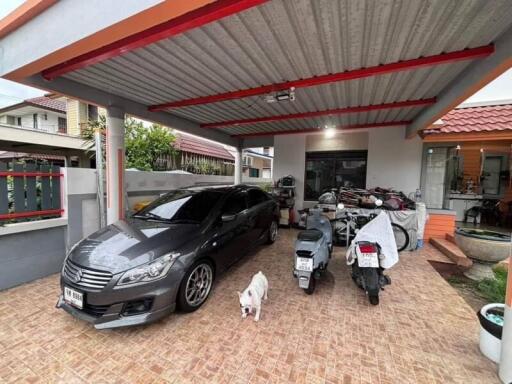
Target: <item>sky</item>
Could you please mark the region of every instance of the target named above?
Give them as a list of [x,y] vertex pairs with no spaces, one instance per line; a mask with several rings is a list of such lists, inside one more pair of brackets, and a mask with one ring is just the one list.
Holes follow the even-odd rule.
[[[509,70],[465,101],[468,102],[482,102],[508,99],[512,99],[512,69]],[[4,79],[0,79],[0,108],[9,105],[20,102],[28,98],[35,97],[45,94],[40,90],[9,81]],[[24,2],[24,0],[0,0],[0,19]]]

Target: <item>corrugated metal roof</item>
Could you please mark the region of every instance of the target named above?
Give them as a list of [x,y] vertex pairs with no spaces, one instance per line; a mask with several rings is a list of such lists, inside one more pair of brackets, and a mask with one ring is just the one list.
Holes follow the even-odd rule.
[[201,155],[232,161],[234,161],[233,155],[223,146],[214,142],[190,135],[183,133],[177,133],[176,136],[175,148],[185,152],[193,153]]
[[[147,46],[68,74],[65,77],[150,105],[237,90],[438,54],[487,45],[512,25],[512,9],[509,0],[494,0],[491,7],[486,0],[471,1],[421,0],[365,0],[275,0],[188,32]],[[461,62],[295,90],[297,101],[266,104],[261,96],[174,109],[172,113],[200,123],[321,110],[349,106],[376,104],[435,96],[470,64],[469,60]],[[393,121],[414,118],[422,108],[392,110],[337,117],[339,121],[354,123]],[[226,127],[221,129],[231,134],[257,132],[263,129],[287,129],[291,126],[311,128],[310,122],[286,122],[257,124],[243,127]]]
[[437,124],[429,129],[422,131],[424,135],[443,133],[456,133],[473,132],[496,131],[512,130],[512,103],[507,105],[495,105],[466,108],[459,108],[451,111],[441,118],[442,124]]

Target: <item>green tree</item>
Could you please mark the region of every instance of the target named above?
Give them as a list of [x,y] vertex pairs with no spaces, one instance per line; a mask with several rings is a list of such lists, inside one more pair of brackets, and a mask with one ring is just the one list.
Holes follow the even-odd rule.
[[[144,127],[142,122],[129,117],[125,121],[126,168],[134,168],[147,171],[157,170],[157,159],[162,156],[173,156],[178,152],[174,147],[176,136],[168,129],[157,124],[153,124],[149,127]],[[94,131],[100,130],[103,142],[106,134],[106,117],[100,115],[98,121],[90,121],[86,129],[82,130],[82,136],[86,141],[86,145],[89,150],[94,150]]]

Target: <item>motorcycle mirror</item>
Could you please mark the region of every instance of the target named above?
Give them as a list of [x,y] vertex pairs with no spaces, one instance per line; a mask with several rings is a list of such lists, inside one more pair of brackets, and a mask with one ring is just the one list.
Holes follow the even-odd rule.
[[338,203],[337,205],[337,209],[341,210],[344,209],[344,204],[342,203]]
[[384,202],[380,199],[378,199],[375,201],[375,205],[378,207],[380,207],[383,203]]

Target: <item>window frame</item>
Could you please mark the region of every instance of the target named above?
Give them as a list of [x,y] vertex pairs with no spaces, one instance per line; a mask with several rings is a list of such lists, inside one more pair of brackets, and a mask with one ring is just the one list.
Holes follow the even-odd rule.
[[368,168],[368,150],[341,150],[337,151],[314,151],[306,152],[305,156],[304,171],[304,201],[314,201],[312,197],[308,196],[306,191],[307,183],[307,162],[313,160],[332,160],[333,164],[333,169],[334,179],[332,180],[334,185],[336,184],[336,164],[339,160],[346,161],[364,159],[365,164],[363,176],[361,175],[364,182],[362,188],[366,188],[366,180]]

